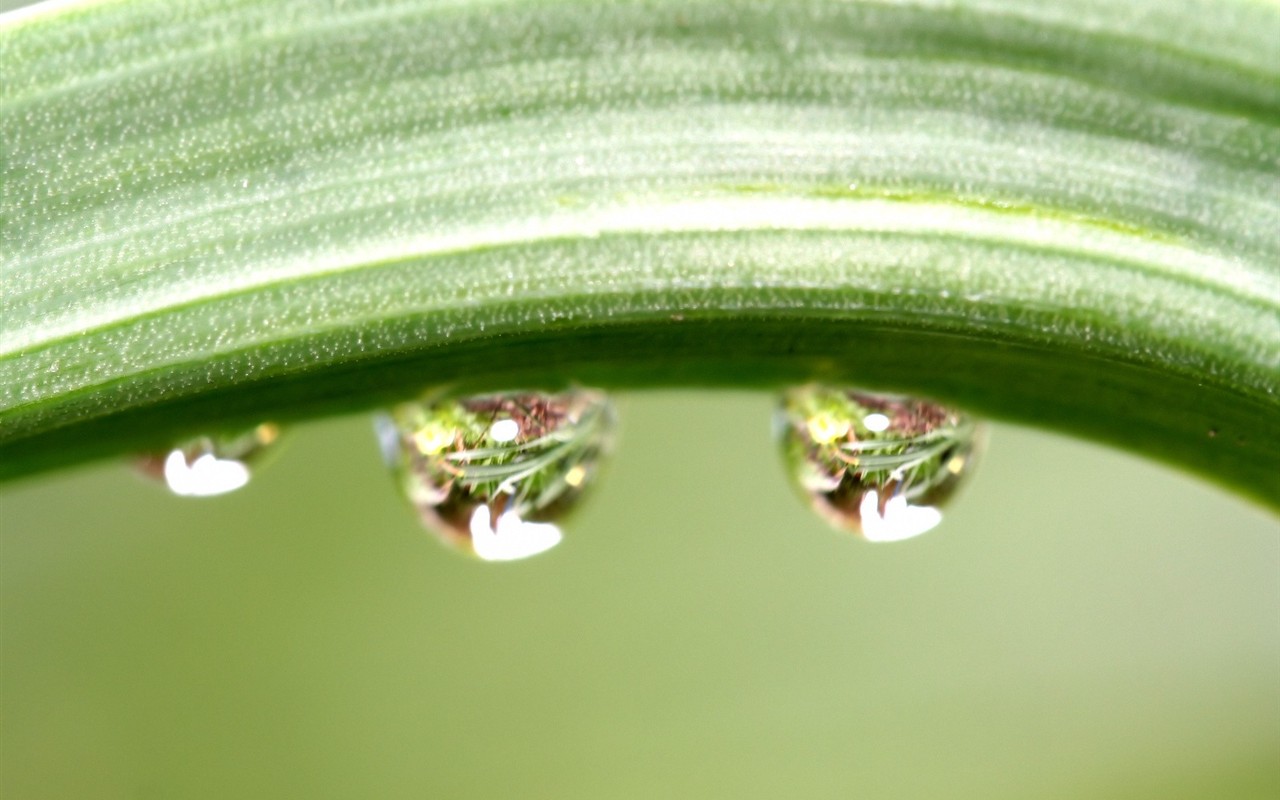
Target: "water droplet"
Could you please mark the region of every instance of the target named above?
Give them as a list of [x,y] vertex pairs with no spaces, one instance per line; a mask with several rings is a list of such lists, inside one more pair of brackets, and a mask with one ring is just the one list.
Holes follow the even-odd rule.
[[189,497],[206,497],[219,495],[239,489],[248,483],[251,476],[251,464],[260,461],[262,455],[279,437],[279,427],[272,423],[262,423],[250,429],[228,434],[217,434],[198,437],[182,443],[165,453],[145,454],[137,459],[136,468],[146,476],[165,483],[174,495]]
[[939,508],[971,469],[980,432],[975,422],[962,412],[924,399],[811,385],[787,391],[783,397],[777,420],[786,466],[795,482],[817,511],[836,527],[853,531],[869,541],[896,541],[913,537],[934,528],[943,518]]
[[442,393],[396,407],[374,420],[384,456],[395,473],[402,492],[418,512],[423,524],[449,546],[487,561],[517,560],[543,552],[560,543],[563,534],[557,522],[576,502],[612,443],[614,412],[606,396],[598,390],[574,389],[556,394],[527,391],[471,396],[452,396]]

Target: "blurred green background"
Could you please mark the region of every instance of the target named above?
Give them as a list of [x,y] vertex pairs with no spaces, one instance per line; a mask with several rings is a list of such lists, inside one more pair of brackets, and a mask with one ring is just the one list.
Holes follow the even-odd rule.
[[341,419],[297,429],[275,462],[240,494],[205,500],[179,500],[114,464],[11,486],[0,495],[2,681],[0,692],[0,793],[5,798],[849,798],[1274,798],[1280,796],[1280,522],[1190,478],[1090,445],[997,425],[981,468],[937,531],[901,544],[869,545],[830,531],[793,496],[770,438],[771,396],[688,392],[624,396],[619,451],[557,550],[527,562],[483,565],[451,554],[422,532],[383,468],[366,418]]

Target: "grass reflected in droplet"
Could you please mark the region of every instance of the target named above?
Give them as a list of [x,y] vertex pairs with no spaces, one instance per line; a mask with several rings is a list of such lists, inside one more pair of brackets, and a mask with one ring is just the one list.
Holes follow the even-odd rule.
[[376,419],[379,441],[403,493],[428,529],[453,548],[486,561],[520,560],[559,545],[564,535],[556,522],[574,506],[610,445],[613,426],[613,411],[603,391],[576,388],[557,393],[523,391],[467,396],[435,392],[418,401],[401,404]]
[[973,467],[980,429],[964,412],[924,399],[812,384],[791,389],[783,395],[776,422],[785,464],[794,483],[814,509],[835,527],[853,531],[868,541],[885,542],[911,538],[935,528],[943,519],[939,506],[948,500]]

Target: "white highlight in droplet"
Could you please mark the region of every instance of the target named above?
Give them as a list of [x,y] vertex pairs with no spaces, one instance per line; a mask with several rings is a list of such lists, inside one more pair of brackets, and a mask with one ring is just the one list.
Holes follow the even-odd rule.
[[516,439],[520,430],[519,425],[515,420],[509,419],[502,419],[494,422],[489,429],[489,436],[494,442],[503,443],[510,442]]
[[889,542],[905,540],[923,534],[941,523],[942,515],[938,509],[930,506],[915,506],[908,503],[905,496],[898,494],[886,501],[883,516],[879,510],[879,499],[877,491],[871,489],[862,497],[859,508],[862,535],[869,542]]
[[547,551],[562,542],[563,535],[558,526],[551,523],[532,522],[521,519],[516,512],[510,511],[501,514],[492,525],[489,507],[482,504],[475,509],[470,520],[471,543],[476,556],[487,561],[507,561],[523,559]]
[[863,418],[863,424],[869,431],[876,432],[882,432],[888,429],[891,425],[891,421],[889,417],[880,413],[872,413]]
[[215,496],[236,490],[246,485],[251,477],[248,468],[240,461],[219,459],[211,453],[202,454],[188,465],[184,451],[176,449],[167,456],[164,465],[164,475],[168,489],[178,496],[202,497]]

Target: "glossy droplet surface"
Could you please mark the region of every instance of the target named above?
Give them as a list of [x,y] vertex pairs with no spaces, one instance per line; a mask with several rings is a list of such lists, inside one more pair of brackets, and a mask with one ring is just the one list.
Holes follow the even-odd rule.
[[174,495],[190,497],[208,497],[227,493],[246,486],[251,477],[251,467],[279,437],[279,427],[271,423],[262,423],[250,429],[238,432],[197,437],[182,443],[167,452],[142,455],[137,461],[137,468],[142,474],[164,483]]
[[979,430],[965,413],[931,401],[902,396],[812,385],[789,390],[783,397],[777,420],[786,467],[792,478],[820,515],[837,527],[853,531],[869,541],[896,541],[916,536],[935,527],[942,519],[940,508],[972,469]]
[[557,521],[573,506],[597,470],[601,458],[611,446],[614,424],[613,409],[604,393],[588,389],[575,389],[553,394],[527,391],[471,396],[438,396],[398,406],[375,420],[383,452],[403,492],[427,528],[452,547],[487,561],[519,560],[546,551],[559,543],[563,536]]

